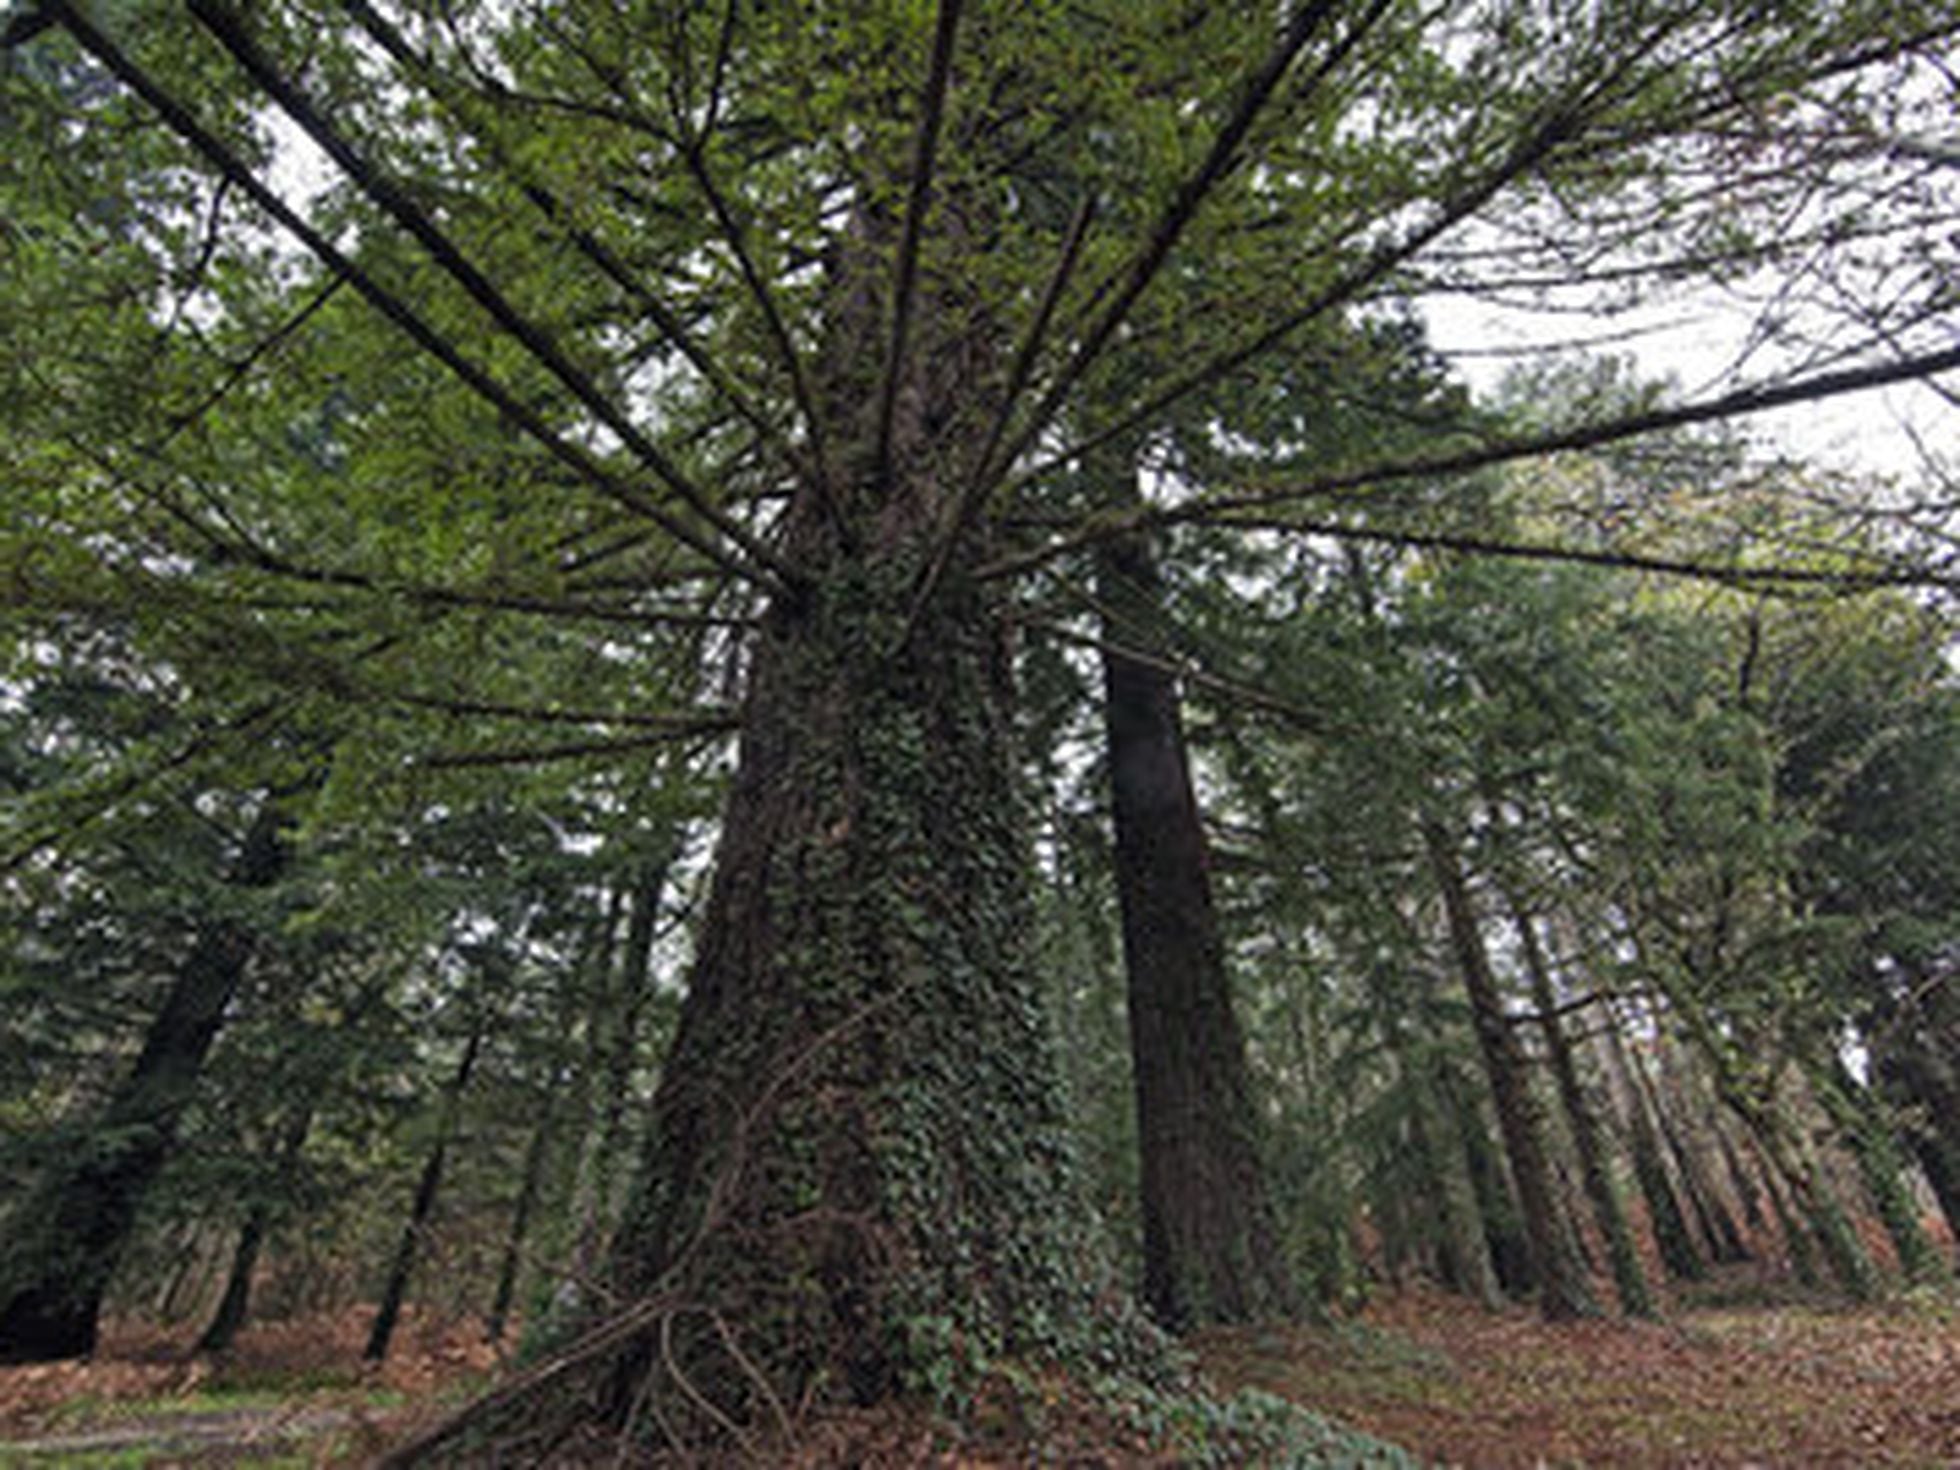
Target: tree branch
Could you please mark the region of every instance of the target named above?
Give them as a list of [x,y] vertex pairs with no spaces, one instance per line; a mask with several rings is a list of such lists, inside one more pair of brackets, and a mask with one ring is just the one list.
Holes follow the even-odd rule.
[[962,0],[940,0],[929,74],[925,86],[911,172],[909,197],[894,269],[891,335],[878,402],[873,460],[876,476],[882,482],[889,479],[896,407],[904,374],[904,362],[915,294],[919,249],[931,193],[936,151],[950,79],[952,59]]
[[771,573],[738,557],[605,468],[593,455],[559,435],[541,416],[453,346],[401,300],[383,287],[312,227],[266,185],[232,151],[84,16],[73,0],[48,0],[51,11],[86,51],[154,109],[173,131],[242,189],[254,202],[336,275],[342,277],[385,318],[597,491],[651,520],[727,572],[774,592],[783,586]]
[[[1013,575],[1092,544],[1142,529],[1189,523],[1213,523],[1440,546],[1463,539],[1425,533],[1379,531],[1344,524],[1272,519],[1254,520],[1240,514],[1397,480],[1454,475],[1554,453],[1584,451],[1644,435],[1740,417],[1960,369],[1960,347],[1889,362],[1811,376],[1782,384],[1754,385],[1698,403],[1655,409],[1600,423],[1523,438],[1492,442],[1454,453],[1409,457],[1242,494],[1204,497],[1178,506],[1142,508],[1105,516],[1076,533],[980,570],[987,579]],[[1653,559],[1646,569],[1748,581],[1841,581],[1856,585],[1949,585],[1947,579],[1929,574],[1887,573],[1866,577],[1762,568],[1721,570]],[[1505,554],[1568,560],[1601,560],[1630,567],[1636,562],[1611,560],[1626,554],[1589,552],[1574,548],[1514,547]]]
[[379,170],[330,125],[296,84],[283,75],[247,33],[241,20],[223,0],[186,0],[189,11],[253,80],[313,141],[326,151],[363,193],[417,240],[452,280],[624,444],[682,503],[755,562],[786,583],[796,580],[776,555],[718,509],[675,461],[652,442],[566,354],[544,328],[519,312],[407,193]]

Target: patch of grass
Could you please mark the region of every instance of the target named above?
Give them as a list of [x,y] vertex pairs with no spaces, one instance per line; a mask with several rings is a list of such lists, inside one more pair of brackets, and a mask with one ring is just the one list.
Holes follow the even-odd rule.
[[84,1395],[60,1405],[50,1418],[50,1424],[60,1430],[111,1425],[140,1419],[173,1417],[280,1407],[288,1397],[270,1388],[243,1390],[216,1388],[183,1393],[131,1398]]

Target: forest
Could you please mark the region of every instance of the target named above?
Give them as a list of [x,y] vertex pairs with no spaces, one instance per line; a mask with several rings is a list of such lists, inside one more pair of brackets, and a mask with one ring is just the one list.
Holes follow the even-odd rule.
[[[1951,0],[1302,0],[1248,7],[1161,0],[0,0],[0,1444],[57,1425],[141,1341],[179,1386],[221,1380],[273,1333],[330,1321],[350,1384],[413,1361],[387,1423],[292,1407],[282,1422],[348,1431],[318,1455],[394,1465],[1667,1464],[1952,1462],[1960,1191],[1959,529],[1960,13]],[[1539,1348],[1598,1377],[1722,1346],[1739,1441],[1479,1441],[1524,1370],[1442,1423],[1374,1411],[1437,1354],[1434,1327],[1493,1372]],[[1852,457],[1809,451],[1788,430],[1851,404]],[[1845,1378],[1889,1387],[1883,1424],[1825,1405]],[[1743,1362],[1817,1374],[1757,1411]],[[1687,322],[1717,345],[1661,366],[1644,338]]]

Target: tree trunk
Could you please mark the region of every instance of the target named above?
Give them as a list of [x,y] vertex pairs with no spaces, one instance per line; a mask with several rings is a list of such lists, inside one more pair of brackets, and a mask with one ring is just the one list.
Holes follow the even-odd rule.
[[642,1030],[651,1001],[652,961],[660,903],[672,857],[671,851],[658,854],[644,865],[633,892],[624,945],[618,961],[611,1031],[607,1036],[599,1082],[601,1091],[592,1153],[594,1168],[590,1203],[591,1217],[580,1221],[582,1241],[589,1236],[598,1244],[580,1264],[595,1263],[603,1257],[603,1242],[619,1204],[621,1169],[633,1076],[642,1043]]
[[1794,1225],[1786,1213],[1784,1224],[1794,1264],[1801,1249],[1797,1242],[1803,1227],[1807,1227],[1845,1294],[1854,1301],[1867,1301],[1877,1294],[1877,1279],[1871,1262],[1813,1152],[1785,1123],[1775,1102],[1759,1104],[1717,1074],[1717,1082],[1729,1107],[1750,1131],[1763,1157],[1788,1190],[1801,1221]]
[[644,1169],[612,1251],[614,1284],[623,1301],[651,1300],[652,1325],[614,1374],[613,1419],[623,1424],[644,1407],[691,1441],[817,1394],[868,1402],[947,1371],[959,1354],[1040,1354],[1140,1325],[1111,1294],[1102,1249],[1077,1193],[1068,1111],[1031,961],[1032,903],[998,626],[977,588],[942,589],[907,636],[911,583],[897,558],[846,566],[798,602],[775,610],[757,649],[740,756],[694,977],[656,1096]]
[[1647,1090],[1635,1069],[1639,1064],[1629,1056],[1621,1032],[1621,1019],[1609,1008],[1609,1023],[1602,1032],[1601,1049],[1625,1099],[1625,1116],[1635,1177],[1647,1206],[1650,1225],[1657,1251],[1668,1274],[1676,1280],[1702,1280],[1707,1274],[1707,1264],[1690,1233],[1684,1213],[1665,1164]]
[[1161,1323],[1180,1331],[1208,1323],[1239,1322],[1294,1311],[1297,1296],[1280,1246],[1259,1149],[1258,1126],[1212,893],[1206,842],[1190,777],[1175,679],[1153,655],[1161,651],[1155,630],[1163,616],[1161,583],[1147,544],[1134,538],[1106,549],[1098,564],[1106,640],[1102,660],[1115,844],[1140,1150],[1145,1303]]
[[[218,1354],[228,1350],[248,1315],[252,1277],[272,1221],[273,1201],[262,1186],[252,1201],[236,1243],[226,1283],[218,1308],[196,1344],[196,1352]],[[310,1131],[314,1113],[313,1103],[303,1102],[290,1115],[275,1154],[274,1188],[283,1188]]]
[[1751,1259],[1745,1240],[1715,1181],[1697,1119],[1710,1112],[1713,1100],[1691,1093],[1687,1060],[1669,1033],[1663,1030],[1657,1038],[1656,1052],[1664,1091],[1657,1110],[1666,1140],[1676,1160],[1687,1198],[1715,1262],[1733,1264]]
[[1826,1108],[1838,1124],[1858,1166],[1868,1199],[1890,1238],[1902,1275],[1914,1283],[1934,1280],[1944,1274],[1943,1265],[1923,1229],[1904,1173],[1908,1166],[1897,1135],[1882,1112],[1882,1104],[1851,1073],[1840,1056],[1832,1055],[1816,1089]]
[[386,1357],[405,1299],[417,1254],[438,1198],[448,1152],[460,1112],[460,1104],[478,1056],[485,1028],[480,1018],[473,1025],[455,1074],[446,1088],[439,1111],[436,1134],[420,1175],[409,1215],[392,1258],[377,1313],[362,1355],[367,1362],[380,1362]]
[[1763,1159],[1766,1186],[1786,1249],[1792,1274],[1800,1286],[1814,1290],[1822,1285],[1816,1261],[1815,1247],[1810,1232],[1798,1218],[1798,1214],[1788,1197],[1789,1192],[1776,1167],[1758,1148]]
[[1551,1066],[1580,1163],[1583,1188],[1606,1247],[1617,1294],[1625,1314],[1644,1317],[1655,1316],[1655,1306],[1610,1170],[1609,1160],[1593,1108],[1581,1084],[1575,1059],[1559,1016],[1559,1000],[1544,950],[1531,916],[1513,903],[1513,915]]
[[520,1184],[504,1249],[491,1309],[486,1324],[486,1339],[494,1344],[502,1340],[515,1296],[525,1250],[556,1126],[555,1087],[546,1097],[541,1115],[527,1145],[521,1170]]
[[1460,1152],[1477,1219],[1481,1222],[1485,1250],[1493,1266],[1500,1295],[1523,1301],[1537,1293],[1538,1272],[1510,1171],[1489,1129],[1480,1100],[1465,1094],[1446,1065],[1438,1075],[1439,1094],[1445,1098],[1452,1136]]
[[1904,1006],[1889,995],[1878,1013],[1870,1043],[1882,1096],[1905,1120],[1903,1132],[1938,1201],[1955,1242],[1960,1244],[1960,1068],[1928,1001],[1939,993],[1913,966],[1906,973],[1915,1000]]
[[1710,1119],[1710,1125],[1731,1191],[1739,1202],[1745,1222],[1753,1234],[1762,1230],[1766,1224],[1756,1186],[1738,1152],[1724,1119],[1718,1116]]
[[[8,1256],[15,1263],[5,1282],[0,1313],[0,1362],[21,1363],[85,1356],[94,1350],[102,1298],[136,1224],[143,1200],[168,1161],[180,1121],[194,1094],[200,1073],[254,949],[253,935],[242,923],[226,917],[204,923],[182,964],[129,1074],[115,1091],[94,1128],[92,1141],[56,1171],[13,1217],[28,1239],[10,1244]],[[227,882],[244,888],[264,888],[277,881],[285,862],[276,808],[268,801],[249,829]]]
[[1545,1145],[1542,1114],[1530,1087],[1525,1058],[1504,1011],[1453,840],[1434,819],[1424,818],[1423,837],[1443,900],[1451,939],[1468,996],[1533,1257],[1541,1310],[1549,1321],[1597,1314],[1599,1309],[1566,1234],[1568,1228],[1558,1210],[1553,1177]]
[[1447,1286],[1493,1310],[1504,1300],[1475,1191],[1465,1168],[1462,1150],[1437,1147],[1424,1113],[1433,1100],[1432,1090],[1422,1084],[1398,1046],[1397,1059],[1404,1073],[1405,1088],[1417,1096],[1408,1113],[1409,1142],[1413,1152],[1417,1182],[1431,1193],[1439,1273]]

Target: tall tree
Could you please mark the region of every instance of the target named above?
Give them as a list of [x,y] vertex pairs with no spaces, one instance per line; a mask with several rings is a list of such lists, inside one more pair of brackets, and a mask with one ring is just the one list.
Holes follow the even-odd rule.
[[[234,914],[204,917],[146,1033],[140,1051],[90,1127],[87,1145],[50,1169],[35,1193],[17,1205],[0,1288],[0,1361],[29,1362],[84,1355],[94,1350],[103,1295],[135,1227],[144,1199],[169,1157],[181,1121],[194,1096],[201,1070],[255,949],[254,929]],[[281,806],[268,798],[241,840],[226,879],[236,887],[263,889],[277,881],[286,865]]]
[[[1212,889],[1207,841],[1192,782],[1177,685],[1163,637],[1164,593],[1149,544],[1139,535],[1101,547],[1097,566],[1103,637],[1104,716],[1139,1138],[1144,1301],[1159,1321],[1178,1328],[1278,1315],[1293,1309],[1296,1294],[1273,1215],[1261,1150],[1261,1132]],[[1137,501],[1132,457],[1102,453],[1122,505]]]

